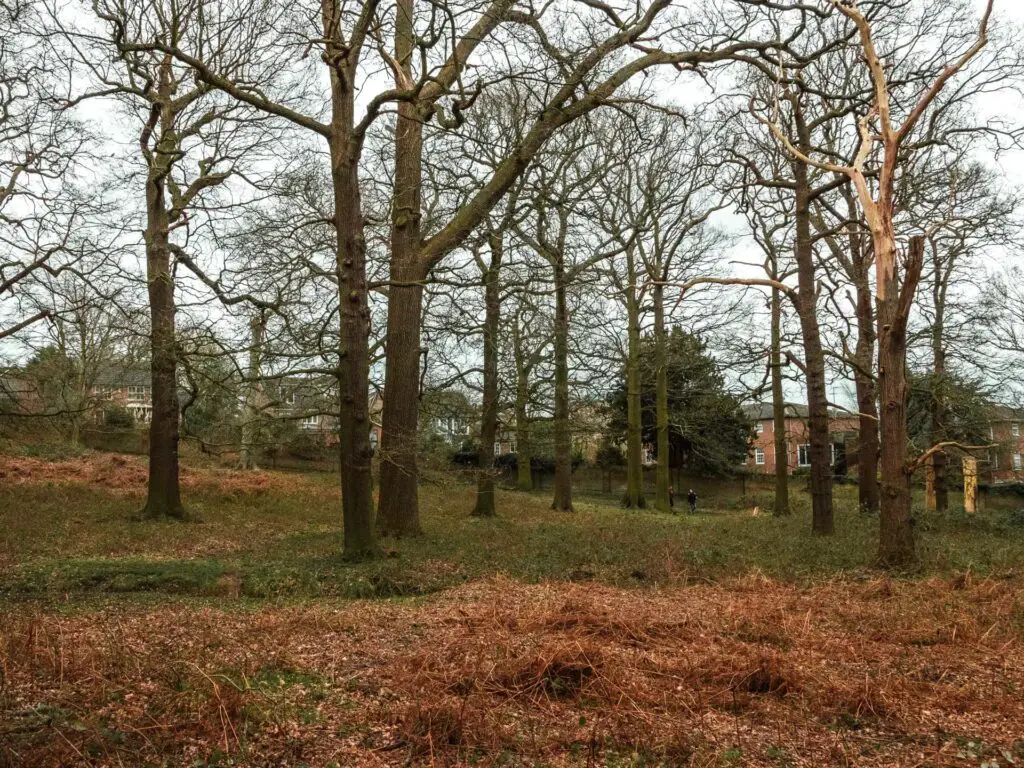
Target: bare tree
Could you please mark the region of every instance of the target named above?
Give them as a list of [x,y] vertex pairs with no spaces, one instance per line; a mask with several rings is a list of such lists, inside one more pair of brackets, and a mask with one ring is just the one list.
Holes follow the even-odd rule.
[[920,236],[913,237],[903,265],[902,275],[898,274],[898,249],[894,217],[896,184],[899,173],[906,164],[915,130],[948,83],[970,64],[986,44],[992,1],[987,3],[975,38],[968,36],[960,9],[953,9],[946,36],[932,55],[933,66],[919,69],[939,73],[897,82],[891,80],[876,44],[873,19],[857,6],[832,0],[827,4],[847,18],[857,34],[871,86],[870,108],[857,119],[858,143],[852,163],[834,162],[826,153],[815,154],[811,147],[794,142],[774,118],[766,123],[796,162],[851,179],[871,237],[876,276],[876,299],[879,349],[878,368],[881,438],[881,471],[882,477],[880,561],[894,567],[914,561],[915,553],[910,504],[910,473],[913,468],[907,458],[906,378],[907,325],[915,293],[923,269],[924,241]]

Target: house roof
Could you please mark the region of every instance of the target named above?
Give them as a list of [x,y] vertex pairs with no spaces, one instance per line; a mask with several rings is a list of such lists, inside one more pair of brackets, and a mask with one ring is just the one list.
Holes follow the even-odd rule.
[[[742,406],[742,410],[747,418],[753,421],[764,420],[770,420],[774,416],[772,403],[753,403]],[[807,405],[792,403],[784,403],[785,414],[787,418],[807,418],[809,414]]]
[[[766,421],[774,418],[772,403],[752,403],[741,406],[745,416],[752,421]],[[807,419],[809,415],[809,409],[806,404],[786,402],[784,406],[786,418]],[[829,419],[846,418],[853,418],[857,415],[835,408],[829,408]]]
[[98,372],[95,381],[95,386],[99,388],[117,388],[129,386],[151,386],[152,376],[150,368],[147,364],[141,365],[137,364],[123,367],[112,366]]
[[995,422],[1006,421],[1024,421],[1024,409],[1001,404],[993,404],[990,409],[990,419]]

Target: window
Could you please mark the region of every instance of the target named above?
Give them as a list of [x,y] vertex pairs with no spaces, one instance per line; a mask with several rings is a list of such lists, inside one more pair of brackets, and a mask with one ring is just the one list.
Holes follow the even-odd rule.
[[1015,422],[1011,426],[1012,435],[1015,437],[1020,437],[1020,424]]
[[1023,465],[1022,462],[1022,455],[1019,453],[1015,453],[1013,457],[1013,465],[1014,471],[1021,471]]
[[320,415],[310,415],[302,418],[301,423],[304,427],[315,427],[319,426],[320,419]]
[[999,469],[999,455],[997,450],[991,450],[991,469],[994,471]]
[[764,426],[763,422],[757,422],[755,426],[755,430],[757,435],[761,435],[764,431]]
[[513,440],[509,445],[510,445],[509,451],[512,455],[513,454],[517,453],[516,447],[517,448],[516,444]]
[[501,442],[497,440],[494,444],[493,451],[494,455],[497,456],[501,455]]
[[755,448],[755,464],[760,466],[765,464],[765,452],[763,448]]
[[830,450],[830,466],[834,466],[836,462],[836,451],[834,442],[829,444]]
[[140,400],[145,398],[149,391],[149,387],[144,385],[131,385],[127,387],[127,395],[129,399],[133,399]]
[[990,432],[990,441],[994,442],[995,438],[994,433],[994,426],[990,425],[989,434]]
[[811,465],[810,456],[810,444],[802,444],[798,446],[798,466],[803,467],[808,467]]
[[294,405],[296,401],[295,391],[282,390],[281,397],[283,403],[287,405]]

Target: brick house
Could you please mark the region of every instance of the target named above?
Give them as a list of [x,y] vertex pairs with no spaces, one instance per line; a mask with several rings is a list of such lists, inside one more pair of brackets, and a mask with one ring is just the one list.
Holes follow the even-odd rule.
[[996,483],[1017,482],[1024,481],[1024,409],[1018,409],[1005,406],[993,406],[989,418],[989,438],[996,446],[990,449],[989,459],[992,482]]
[[130,412],[137,424],[148,424],[152,418],[152,396],[151,373],[148,366],[130,366],[120,370],[104,371],[97,376],[96,383],[90,390],[89,395],[95,405],[93,409],[94,419],[102,424],[107,408],[111,406],[121,407]]
[[[753,473],[774,474],[776,467],[774,423],[772,403],[755,403],[744,407],[744,412],[750,420],[755,434],[751,441],[749,455],[743,465]],[[806,405],[787,403],[785,407],[785,425],[787,450],[786,463],[790,473],[810,466],[810,449],[807,425],[808,409]],[[830,441],[833,471],[838,475],[846,475],[851,460],[855,460],[855,444],[858,426],[858,417],[843,412],[830,410]]]

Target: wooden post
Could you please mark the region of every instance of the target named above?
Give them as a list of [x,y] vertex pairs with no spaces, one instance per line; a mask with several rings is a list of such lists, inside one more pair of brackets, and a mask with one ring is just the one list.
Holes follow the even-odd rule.
[[978,511],[978,481],[977,458],[968,456],[963,458],[964,494],[964,508],[966,513],[973,514]]
[[933,511],[937,510],[935,483],[936,475],[933,455],[928,461],[925,468],[925,494],[926,506],[928,510]]

